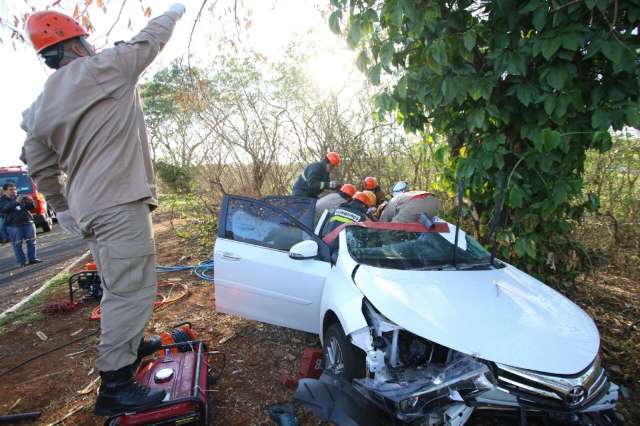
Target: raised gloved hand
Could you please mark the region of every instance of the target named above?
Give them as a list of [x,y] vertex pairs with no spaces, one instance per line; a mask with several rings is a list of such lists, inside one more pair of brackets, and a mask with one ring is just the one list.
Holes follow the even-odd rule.
[[82,233],[77,223],[73,217],[68,210],[64,210],[66,211],[56,212],[56,217],[59,225],[62,230],[66,233],[77,236],[82,236]]
[[186,10],[185,6],[181,3],[175,3],[169,7],[169,11],[176,12],[174,13],[178,14],[178,18],[181,18],[184,14]]
[[339,182],[335,181],[330,181],[329,184],[329,189],[333,189],[332,190],[336,189],[340,186]]

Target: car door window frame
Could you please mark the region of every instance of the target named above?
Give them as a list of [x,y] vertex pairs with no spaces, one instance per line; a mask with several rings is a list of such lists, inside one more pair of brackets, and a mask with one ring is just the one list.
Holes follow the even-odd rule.
[[[311,240],[315,241],[318,245],[318,255],[317,259],[329,263],[331,259],[329,246],[318,236],[310,229],[297,219],[281,209],[263,201],[248,197],[243,196],[226,194],[223,198],[223,200],[219,215],[217,237],[227,239],[233,241],[237,240],[226,237],[227,220],[230,200],[236,200],[245,202],[281,215],[290,221],[294,225],[307,233]],[[284,251],[256,244],[248,243],[243,241],[236,241],[244,243],[271,250]]]

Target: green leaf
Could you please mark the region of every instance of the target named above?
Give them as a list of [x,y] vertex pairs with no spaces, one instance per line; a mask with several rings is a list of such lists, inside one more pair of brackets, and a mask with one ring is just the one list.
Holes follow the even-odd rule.
[[388,67],[391,62],[393,56],[394,50],[393,44],[391,41],[387,41],[387,42],[383,44],[380,53],[380,61],[383,67]]
[[518,187],[514,185],[511,188],[508,195],[508,200],[509,206],[513,208],[517,208],[522,207],[523,203],[524,194],[523,193]]
[[551,151],[560,145],[562,141],[562,136],[560,132],[554,130],[544,129],[543,133],[544,137],[544,146],[547,151]]
[[611,120],[608,112],[601,109],[597,109],[592,115],[591,122],[593,129],[608,129],[611,124]]
[[400,27],[402,23],[403,15],[402,1],[398,0],[392,0],[392,6],[391,4],[392,9],[391,14],[391,21],[392,25],[396,27]]
[[518,99],[524,106],[528,106],[532,102],[533,90],[531,85],[517,85],[516,88],[516,95]]
[[600,201],[598,196],[592,192],[588,192],[588,207],[591,212],[597,212],[599,209],[600,205]]
[[454,79],[450,77],[446,77],[442,82],[441,90],[444,97],[445,104],[451,104],[457,95],[457,91],[458,87],[456,84]]
[[356,65],[359,70],[363,73],[367,71],[367,68],[369,63],[369,59],[365,50],[361,50],[358,55],[356,61]]
[[513,75],[518,76],[525,76],[527,72],[527,59],[525,55],[519,54],[515,52],[510,51],[503,54],[503,59],[505,62],[507,72]]
[[604,56],[608,59],[615,64],[621,63],[623,52],[622,47],[616,40],[612,40],[607,43],[603,46],[601,50]]
[[564,86],[569,76],[566,67],[562,66],[557,66],[552,68],[551,68],[546,77],[547,81],[551,87],[557,90],[561,90]]
[[372,84],[376,86],[380,84],[381,65],[380,62],[369,69],[369,74],[368,72],[369,80],[370,80]]
[[636,104],[629,104],[624,110],[625,117],[627,125],[636,128],[640,128],[640,107]]
[[562,41],[561,37],[552,37],[554,38],[549,38],[541,40],[541,52],[545,59],[549,60],[557,50],[561,47]]
[[544,4],[539,0],[530,0],[524,7],[517,12],[520,14],[527,14],[532,12]]
[[433,60],[438,64],[442,66],[446,65],[447,61],[446,46],[444,40],[437,40],[432,43],[431,48],[431,55]]
[[485,113],[483,109],[476,109],[471,112],[467,118],[467,122],[470,129],[472,130],[476,128],[483,129],[485,126]]
[[341,33],[340,24],[340,20],[342,16],[342,10],[338,9],[331,14],[329,18],[329,26],[332,32],[336,34],[340,34]]
[[473,49],[476,45],[476,36],[475,32],[471,31],[466,31],[463,36],[463,42],[465,47],[468,51],[472,51]]
[[404,75],[399,80],[396,88],[398,96],[402,99],[405,99],[407,94],[408,80],[406,75]]
[[549,94],[545,99],[544,104],[544,108],[547,115],[551,116],[553,112],[555,105],[555,97],[553,94]]
[[595,0],[585,0],[585,4],[589,10],[592,10],[594,8],[595,4]]
[[347,37],[347,41],[350,48],[355,48],[358,44],[360,40],[361,34],[361,24],[360,20],[356,17],[352,16],[349,22],[349,28]]
[[537,31],[541,31],[544,29],[547,19],[547,10],[545,6],[544,8],[540,8],[535,11],[532,19],[532,23],[534,27]]
[[581,47],[582,43],[582,39],[579,34],[575,33],[566,33],[561,36],[562,44],[562,48],[572,51],[578,51]]

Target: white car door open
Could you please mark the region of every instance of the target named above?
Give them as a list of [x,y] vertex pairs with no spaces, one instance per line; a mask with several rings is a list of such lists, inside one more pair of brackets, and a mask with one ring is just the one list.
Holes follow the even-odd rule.
[[285,213],[257,200],[228,196],[223,208],[218,236],[214,248],[216,299],[216,311],[234,314],[251,319],[314,333],[319,333],[320,302],[325,279],[331,268],[331,264],[318,258],[306,259],[293,259],[289,257],[289,249],[298,242],[314,238],[309,232],[300,227]]

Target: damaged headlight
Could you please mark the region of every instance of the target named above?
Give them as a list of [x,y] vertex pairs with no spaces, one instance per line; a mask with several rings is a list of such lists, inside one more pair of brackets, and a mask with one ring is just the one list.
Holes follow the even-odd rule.
[[470,398],[494,388],[493,377],[487,365],[469,356],[457,354],[455,359],[444,366],[434,364],[421,369],[407,369],[403,371],[396,371],[394,375],[397,380],[389,381],[380,381],[373,378],[354,379],[354,388],[365,397],[403,421],[422,417],[432,410],[440,403],[445,404],[450,402],[450,396],[457,392],[463,399]]

